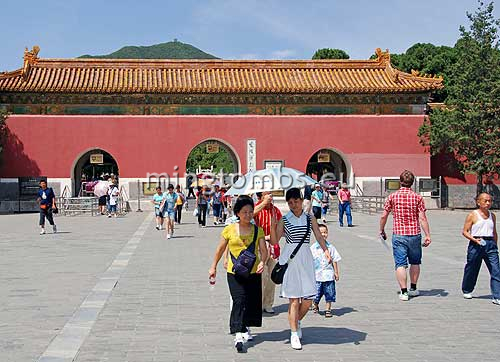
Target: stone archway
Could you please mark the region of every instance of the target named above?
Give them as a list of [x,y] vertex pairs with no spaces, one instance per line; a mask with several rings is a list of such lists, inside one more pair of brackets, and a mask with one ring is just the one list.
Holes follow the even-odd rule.
[[351,183],[352,172],[351,167],[346,157],[340,153],[340,152],[330,148],[323,148],[314,153],[309,159],[306,168],[306,174],[307,174],[318,180],[324,179],[333,181],[337,181],[340,183],[344,182]]
[[[207,139],[192,148],[186,160],[186,174],[193,175],[201,173],[211,173],[218,176],[221,171],[226,175],[239,173],[241,169],[241,164],[238,156],[232,146],[222,140],[214,139]],[[193,180],[186,180],[188,185]]]
[[73,196],[78,196],[81,188],[82,182],[94,181],[100,178],[104,175],[112,175],[119,176],[119,170],[118,165],[114,157],[110,153],[98,148],[87,151],[77,159],[73,168],[72,176],[73,192]]

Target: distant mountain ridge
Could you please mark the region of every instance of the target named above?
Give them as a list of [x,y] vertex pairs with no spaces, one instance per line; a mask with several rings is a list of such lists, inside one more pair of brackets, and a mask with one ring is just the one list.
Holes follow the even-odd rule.
[[188,44],[175,40],[174,41],[147,46],[126,46],[112,53],[105,55],[83,55],[78,58],[112,59],[220,59],[199,49],[189,44]]

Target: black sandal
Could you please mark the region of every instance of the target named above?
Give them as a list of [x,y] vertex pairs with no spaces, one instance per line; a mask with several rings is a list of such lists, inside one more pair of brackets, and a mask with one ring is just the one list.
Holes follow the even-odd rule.
[[313,302],[312,305],[312,309],[313,313],[317,313],[319,312],[319,308],[318,304],[317,304]]
[[332,317],[332,313],[331,310],[327,310],[326,312],[325,310],[325,318],[330,318]]

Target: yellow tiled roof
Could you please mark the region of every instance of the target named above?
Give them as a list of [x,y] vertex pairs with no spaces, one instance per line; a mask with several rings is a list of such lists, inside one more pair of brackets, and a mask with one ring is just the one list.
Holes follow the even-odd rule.
[[416,71],[410,74],[399,71],[391,66],[389,53],[377,49],[378,58],[373,60],[177,60],[136,60],[114,59],[48,59],[38,58],[39,47],[34,47],[32,51],[25,51],[23,68],[12,72],[0,73],[0,92],[44,92],[67,93],[99,93],[103,94],[126,93],[162,93],[166,94],[183,93],[229,94],[240,93],[399,93],[430,91],[443,88],[441,77],[420,76]]

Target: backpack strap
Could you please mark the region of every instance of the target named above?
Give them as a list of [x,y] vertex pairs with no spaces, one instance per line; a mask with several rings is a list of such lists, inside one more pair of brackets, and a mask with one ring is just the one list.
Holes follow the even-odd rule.
[[[254,226],[254,233],[252,242],[248,245],[246,249],[255,254],[255,248],[257,237],[258,232],[258,228],[256,225],[252,225]],[[230,254],[233,264],[234,264],[236,260],[236,257],[230,252],[228,253]]]

